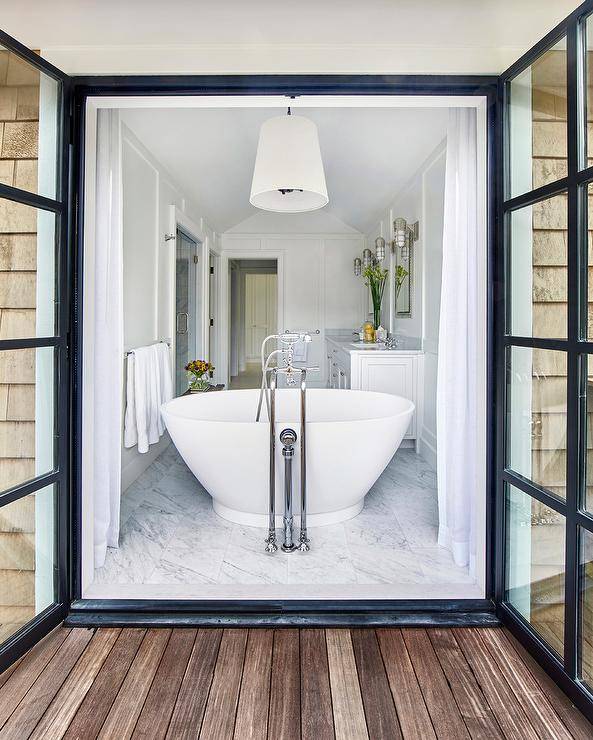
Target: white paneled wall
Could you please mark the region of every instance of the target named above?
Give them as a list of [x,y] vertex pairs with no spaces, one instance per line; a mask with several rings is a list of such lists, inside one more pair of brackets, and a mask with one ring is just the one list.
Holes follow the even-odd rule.
[[[280,331],[303,329],[313,331],[319,329],[320,333],[309,347],[308,365],[318,365],[321,369],[310,377],[311,385],[324,386],[326,382],[326,367],[323,361],[325,331],[341,329],[351,331],[357,328],[365,315],[366,290],[361,279],[353,276],[353,259],[362,252],[364,236],[348,228],[345,233],[249,234],[229,232],[221,235],[222,259],[257,257],[278,259],[278,327]],[[229,318],[228,312],[222,317],[221,330],[224,337],[228,335]],[[228,367],[228,352],[221,359],[221,366]],[[221,275],[229,274],[223,267]],[[222,290],[224,295],[228,290],[228,286]]]
[[[408,184],[397,196],[372,231],[367,234],[367,243],[372,247],[375,237],[380,234],[390,241],[393,237],[392,230],[393,219],[403,216],[409,224],[419,220],[419,239],[414,245],[414,286],[412,312],[411,318],[394,318],[392,301],[389,328],[392,333],[422,339],[425,353],[424,410],[422,427],[419,431],[421,453],[436,467],[436,391],[442,262],[442,233],[443,227],[446,141],[443,141],[420,167]],[[394,298],[386,292],[385,305]],[[395,282],[390,276],[390,290]]]
[[[170,338],[175,297],[171,293],[172,282],[170,272],[174,263],[169,250],[175,250],[175,240],[165,241],[165,235],[170,229],[170,211],[172,204],[198,225],[210,243],[216,244],[216,235],[204,222],[198,209],[159,163],[123,122],[121,128],[122,158],[123,271],[124,347],[128,349],[151,343],[163,338]],[[144,454],[139,454],[136,448],[122,448],[122,490],[126,489],[151,463],[167,443],[165,438]]]

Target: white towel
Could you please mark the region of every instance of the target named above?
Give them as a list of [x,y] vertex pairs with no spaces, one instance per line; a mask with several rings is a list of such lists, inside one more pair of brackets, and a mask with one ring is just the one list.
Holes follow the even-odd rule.
[[163,434],[166,428],[160,410],[162,406],[174,397],[172,376],[171,353],[169,346],[163,342],[155,345],[157,357],[160,384],[159,389],[159,401],[158,406],[159,412],[158,416],[159,422],[160,435]]
[[157,443],[166,429],[160,411],[161,405],[173,397],[170,357],[170,351],[165,343],[158,344],[138,348],[128,355],[127,372],[127,399],[124,424],[124,445],[128,448],[137,445],[139,453],[146,453],[150,445]]

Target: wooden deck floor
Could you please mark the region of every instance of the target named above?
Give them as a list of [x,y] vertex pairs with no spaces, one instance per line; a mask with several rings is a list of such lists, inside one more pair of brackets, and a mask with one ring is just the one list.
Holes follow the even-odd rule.
[[0,677],[0,738],[79,738],[83,740],[94,738],[255,738],[323,740],[462,738],[574,738],[591,740],[593,728],[531,658],[503,628],[417,629],[252,629],[73,629],[59,628]]

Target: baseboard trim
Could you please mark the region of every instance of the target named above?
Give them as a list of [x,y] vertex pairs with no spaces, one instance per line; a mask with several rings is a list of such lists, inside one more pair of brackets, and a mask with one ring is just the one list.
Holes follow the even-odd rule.
[[[436,438],[427,430],[423,428],[420,435],[419,444],[419,452],[436,471],[437,463]],[[434,444],[430,441],[427,440],[427,436],[434,438]]]

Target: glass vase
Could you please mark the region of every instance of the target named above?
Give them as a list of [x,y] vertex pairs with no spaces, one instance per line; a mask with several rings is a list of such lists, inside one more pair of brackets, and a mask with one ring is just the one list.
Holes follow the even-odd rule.
[[195,392],[207,391],[210,386],[208,379],[203,377],[199,377],[192,380],[190,384],[190,391]]
[[374,330],[378,329],[381,324],[381,306],[377,307],[378,306],[374,306],[373,311],[373,318]]

